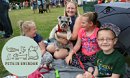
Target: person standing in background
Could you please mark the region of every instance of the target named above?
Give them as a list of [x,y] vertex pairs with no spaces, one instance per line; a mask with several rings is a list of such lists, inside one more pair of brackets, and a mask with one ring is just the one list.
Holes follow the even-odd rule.
[[10,19],[8,14],[9,8],[9,1],[7,0],[0,0],[0,22],[2,26],[5,33],[4,35],[3,33],[3,38],[8,38],[12,35],[13,31]]
[[37,9],[37,0],[32,0],[32,4],[33,12],[35,13]]

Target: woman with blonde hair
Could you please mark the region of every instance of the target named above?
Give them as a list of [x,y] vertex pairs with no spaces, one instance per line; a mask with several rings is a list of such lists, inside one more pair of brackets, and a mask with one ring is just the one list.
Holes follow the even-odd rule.
[[[79,29],[81,28],[81,24],[80,26],[81,22],[81,17],[79,15],[78,9],[78,5],[73,1],[69,1],[71,2],[67,2],[65,6],[64,12],[64,16],[70,17],[71,19],[71,23],[69,24],[71,32],[72,32],[70,40],[71,41],[73,42],[73,45],[75,45],[77,38]],[[49,46],[48,45],[47,50],[52,53],[54,52],[54,57],[57,59],[62,59],[66,58],[67,55],[68,57],[69,51],[70,50],[64,49],[64,48],[57,51],[56,52],[54,48],[53,47],[55,46],[51,45],[53,46]],[[63,44],[67,44],[68,42],[67,38],[67,34],[65,33],[57,32],[56,35],[57,36],[56,40],[61,43]]]

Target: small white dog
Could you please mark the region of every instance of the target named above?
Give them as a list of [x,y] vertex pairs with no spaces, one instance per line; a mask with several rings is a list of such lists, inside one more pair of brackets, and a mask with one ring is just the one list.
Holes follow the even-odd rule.
[[69,41],[68,44],[64,45],[55,40],[57,36],[54,34],[57,32],[66,33],[67,35],[67,40],[70,40],[71,36],[71,32],[70,28],[69,23],[71,23],[71,19],[68,17],[64,16],[60,16],[56,19],[58,19],[58,25],[55,26],[52,30],[50,34],[49,39],[54,39],[55,47],[56,45],[56,50],[58,50],[60,48],[69,48],[71,50],[73,47],[72,43]]
[[58,19],[58,25],[55,26],[52,30],[50,34],[49,39],[55,38],[55,33],[58,32],[67,33],[67,39],[69,40],[71,36],[71,31],[69,25],[70,22],[71,24],[71,19],[68,17],[64,16],[60,16],[56,19]]

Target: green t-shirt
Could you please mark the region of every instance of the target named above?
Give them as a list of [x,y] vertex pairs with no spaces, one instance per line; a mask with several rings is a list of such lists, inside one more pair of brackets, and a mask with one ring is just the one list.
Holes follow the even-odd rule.
[[115,50],[113,53],[109,54],[104,54],[103,51],[99,51],[96,56],[97,60],[96,58],[95,64],[98,68],[98,77],[111,77],[112,75],[112,73],[119,74],[122,76],[125,72],[125,62],[124,57],[121,53],[120,55],[120,51],[119,53],[118,50]]

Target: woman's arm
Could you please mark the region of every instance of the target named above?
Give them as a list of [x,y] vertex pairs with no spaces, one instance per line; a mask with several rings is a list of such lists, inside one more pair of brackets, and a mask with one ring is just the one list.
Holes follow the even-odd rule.
[[71,40],[76,40],[78,36],[78,33],[81,27],[81,16],[77,17],[77,18],[74,25],[72,35]]
[[59,42],[63,44],[67,44],[68,42],[68,40],[63,38],[58,38],[56,34],[55,35],[55,39]]
[[77,41],[72,51],[73,51],[73,55],[75,53],[80,49],[81,45],[81,39],[82,38],[78,37]]

